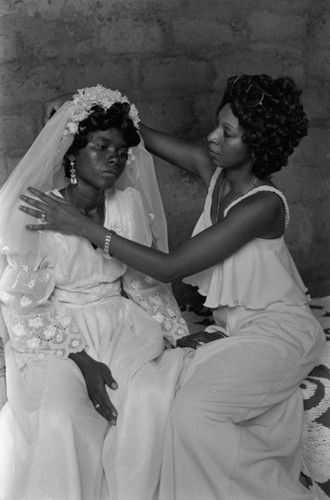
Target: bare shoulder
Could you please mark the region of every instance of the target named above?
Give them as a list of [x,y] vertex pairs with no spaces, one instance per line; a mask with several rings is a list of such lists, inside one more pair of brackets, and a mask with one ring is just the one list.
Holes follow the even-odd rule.
[[264,191],[260,190],[240,200],[236,204],[232,206],[228,212],[228,216],[230,212],[234,213],[243,212],[247,215],[250,214],[260,215],[269,217],[270,216],[275,216],[283,212],[283,203],[280,197],[275,193],[271,191]]
[[282,200],[276,193],[266,190],[260,190],[245,198],[231,208],[225,218],[230,223],[244,230],[250,230],[256,237],[277,238],[283,234],[285,226],[285,212]]
[[282,198],[277,194],[279,193],[269,190],[257,190],[253,195],[246,198],[247,202],[248,202],[264,209],[268,209],[274,211],[283,211],[283,203]]

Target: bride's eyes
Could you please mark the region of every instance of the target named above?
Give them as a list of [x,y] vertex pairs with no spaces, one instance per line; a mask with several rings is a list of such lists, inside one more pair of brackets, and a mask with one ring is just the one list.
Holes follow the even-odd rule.
[[108,148],[108,146],[103,144],[97,144],[95,145],[97,149],[103,150],[107,150]]
[[[101,151],[113,150],[114,152],[115,148],[112,146],[107,144],[101,143],[97,143],[93,145],[97,148],[95,149],[97,149]],[[119,151],[118,149],[117,155],[122,159],[127,159],[128,155],[128,150],[124,149],[120,149]]]

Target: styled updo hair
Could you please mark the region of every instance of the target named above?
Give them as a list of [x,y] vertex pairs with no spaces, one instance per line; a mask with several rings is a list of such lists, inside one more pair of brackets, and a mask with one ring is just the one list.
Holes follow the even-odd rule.
[[253,162],[252,170],[256,177],[264,179],[288,164],[288,158],[303,137],[307,135],[308,121],[300,100],[301,92],[290,77],[274,78],[267,75],[248,75],[242,74],[228,79],[224,95],[218,108],[217,113],[222,109],[225,104],[229,103],[233,113],[238,119],[240,124],[245,130],[241,140],[249,148]]
[[78,131],[75,135],[73,142],[64,157],[63,162],[66,177],[70,177],[70,162],[69,155],[78,156],[79,150],[85,148],[88,143],[91,139],[91,133],[101,130],[103,131],[112,128],[120,130],[128,147],[132,147],[137,146],[140,142],[140,137],[138,131],[129,115],[130,107],[129,103],[125,103],[115,102],[108,110],[98,105],[93,106],[88,117],[80,122],[78,127]]

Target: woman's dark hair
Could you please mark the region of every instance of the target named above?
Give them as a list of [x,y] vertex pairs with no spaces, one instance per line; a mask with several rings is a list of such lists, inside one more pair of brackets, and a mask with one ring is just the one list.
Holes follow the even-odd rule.
[[287,165],[289,157],[302,138],[307,135],[308,121],[300,100],[301,92],[290,77],[274,78],[267,75],[244,75],[228,78],[224,95],[218,108],[217,114],[224,105],[229,103],[234,114],[238,118],[240,125],[245,129],[241,140],[249,148],[253,161],[253,171],[256,177],[263,179]]
[[78,133],[76,133],[72,144],[64,157],[63,162],[66,176],[70,178],[70,162],[69,157],[70,155],[77,156],[79,150],[85,148],[91,138],[90,134],[99,130],[106,130],[110,128],[115,128],[121,131],[128,147],[132,147],[137,146],[140,142],[140,138],[138,131],[129,115],[130,107],[129,103],[122,103],[116,102],[108,109],[104,109],[103,107],[96,105],[92,107],[91,112],[87,118],[79,123]]

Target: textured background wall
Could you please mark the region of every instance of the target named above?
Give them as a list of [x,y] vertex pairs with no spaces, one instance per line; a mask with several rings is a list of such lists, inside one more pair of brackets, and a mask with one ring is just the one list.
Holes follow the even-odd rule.
[[[330,148],[330,6],[328,0],[39,0],[0,0],[0,104],[1,108],[0,165],[0,183],[2,183],[40,130],[42,103],[60,93],[99,83],[122,90],[137,104],[146,123],[183,136],[193,141],[201,141],[213,126],[215,109],[227,77],[241,71],[250,73],[265,72],[274,76],[291,75],[304,90],[304,101],[310,120],[310,130],[288,168],[274,176],[274,181],[285,191],[291,206],[291,222],[287,235],[287,240],[299,268],[313,295],[330,294],[330,180],[329,176]],[[157,161],[157,171],[168,216],[171,246],[177,245],[189,236],[202,205],[204,194],[198,180]],[[178,287],[179,293],[186,294],[185,289]]]

